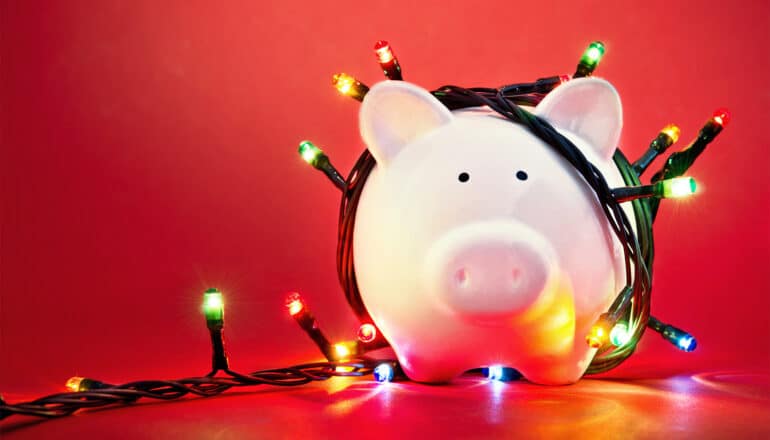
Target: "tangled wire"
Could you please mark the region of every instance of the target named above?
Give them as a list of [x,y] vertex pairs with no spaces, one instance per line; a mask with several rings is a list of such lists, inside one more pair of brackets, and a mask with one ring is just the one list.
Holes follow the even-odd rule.
[[[450,110],[472,107],[485,106],[495,111],[514,123],[522,124],[564,158],[582,177],[595,194],[612,230],[622,245],[624,251],[626,287],[617,296],[608,313],[614,321],[624,319],[629,323],[630,339],[619,347],[607,345],[598,350],[586,373],[593,374],[604,372],[616,367],[633,353],[647,326],[650,310],[651,270],[653,258],[652,219],[648,200],[642,199],[633,200],[633,205],[639,237],[635,234],[631,224],[601,172],[592,164],[574,144],[543,119],[523,109],[521,105],[533,106],[538,104],[548,92],[558,85],[558,77],[548,77],[533,83],[514,84],[498,88],[465,88],[449,85],[430,92]],[[339,212],[337,254],[338,277],[347,300],[354,312],[362,322],[371,322],[371,318],[363,303],[357,284],[353,256],[353,236],[357,207],[367,179],[376,163],[373,157],[367,150],[362,153],[346,180]],[[639,185],[639,179],[622,153],[618,150],[613,158],[628,186]]]
[[161,400],[174,400],[189,395],[208,397],[220,394],[234,387],[245,387],[258,385],[293,386],[302,385],[316,381],[323,381],[333,377],[365,376],[371,374],[376,366],[384,362],[365,359],[348,362],[326,362],[308,363],[285,368],[262,370],[246,374],[242,374],[229,369],[223,370],[224,376],[216,376],[216,369],[203,377],[192,377],[175,380],[145,380],[116,385],[80,378],[80,391],[49,395],[32,401],[14,404],[8,404],[0,399],[0,420],[13,415],[22,415],[52,418],[67,416],[81,409],[133,403],[142,398]]

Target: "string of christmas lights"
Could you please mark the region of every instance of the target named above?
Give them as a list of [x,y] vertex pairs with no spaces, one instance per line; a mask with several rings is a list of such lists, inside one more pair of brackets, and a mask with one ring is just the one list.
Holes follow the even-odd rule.
[[[623,245],[628,285],[623,288],[608,311],[601,315],[586,338],[586,343],[599,349],[585,374],[600,373],[616,367],[633,353],[644,331],[648,327],[681,350],[692,351],[698,344],[693,336],[650,315],[650,289],[654,251],[652,226],[661,199],[686,196],[695,192],[696,184],[692,178],[682,176],[729,122],[728,110],[719,109],[700,131],[698,137],[683,150],[669,156],[662,168],[653,175],[650,184],[643,185],[639,179],[655,159],[678,140],[681,131],[674,124],[664,127],[637,161],[630,163],[618,148],[613,158],[627,187],[610,188],[599,170],[585,158],[579,149],[544,120],[530,113],[520,106],[536,106],[551,90],[572,79],[591,75],[606,52],[602,42],[592,42],[582,55],[574,74],[544,77],[533,82],[512,84],[497,88],[444,86],[430,92],[449,109],[485,106],[526,127],[566,159],[592,189],[613,231]],[[379,383],[406,378],[396,360],[366,358],[365,353],[390,346],[372,320],[361,299],[356,280],[352,249],[352,237],[358,203],[367,178],[377,163],[367,150],[362,153],[347,178],[343,178],[325,153],[310,141],[303,141],[298,148],[302,158],[325,175],[342,193],[339,215],[337,253],[338,278],[349,304],[361,323],[355,340],[330,343],[303,298],[296,292],[289,294],[285,304],[290,315],[315,343],[327,361],[242,373],[231,370],[224,342],[224,301],[221,291],[210,289],[205,292],[203,310],[212,345],[211,371],[207,375],[173,380],[145,380],[116,385],[90,378],[72,377],[65,383],[69,392],[54,394],[23,403],[9,404],[0,397],[0,420],[15,414],[51,418],[69,415],[81,409],[132,403],[142,398],[171,400],[190,395],[205,397],[217,395],[231,388],[260,385],[293,386],[340,376],[372,376]],[[386,78],[397,81],[403,78],[401,66],[388,41],[378,41],[373,49]],[[370,88],[350,75],[340,73],[333,76],[333,84],[341,94],[362,101]],[[522,376],[512,368],[494,365],[469,371],[495,381],[517,380]],[[631,202],[636,220],[637,237],[620,203]]]
[[208,397],[220,394],[232,388],[261,385],[296,386],[316,381],[323,381],[333,377],[341,377],[373,375],[377,382],[389,382],[403,376],[395,360],[378,360],[361,357],[323,362],[313,362],[283,368],[260,370],[245,374],[231,370],[225,349],[223,332],[224,326],[224,303],[222,293],[216,289],[209,289],[204,294],[203,310],[211,337],[212,353],[212,370],[204,376],[183,378],[175,380],[141,380],[117,385],[90,378],[74,377],[67,380],[65,386],[70,392],[58,393],[23,403],[9,404],[0,398],[0,420],[13,415],[22,415],[52,418],[66,416],[83,409],[133,403],[142,398],[160,400],[175,400],[189,395]]
[[[695,339],[684,331],[677,337],[668,337],[657,323],[661,322],[649,315],[650,290],[654,252],[652,225],[659,206],[659,199],[685,197],[696,192],[695,179],[682,176],[710,142],[714,140],[729,120],[729,112],[724,109],[717,110],[692,143],[682,151],[671,155],[661,170],[655,173],[650,184],[644,185],[638,180],[652,162],[678,140],[681,130],[672,123],[663,128],[651,143],[647,151],[634,164],[630,163],[618,148],[614,160],[627,186],[620,188],[609,188],[603,176],[570,141],[544,121],[519,106],[535,106],[552,90],[571,79],[591,76],[607,50],[602,42],[595,41],[590,44],[581,57],[574,74],[544,77],[533,82],[512,84],[497,88],[480,87],[467,89],[455,86],[443,86],[430,92],[450,110],[480,106],[485,106],[501,114],[513,122],[523,124],[533,133],[560,153],[581,175],[595,193],[613,231],[623,245],[628,285],[620,291],[609,310],[600,316],[586,337],[586,342],[598,350],[586,374],[600,373],[614,368],[631,355],[647,327],[660,332],[666,340],[686,351],[680,341]],[[361,155],[346,179],[344,188],[335,180],[335,184],[342,192],[338,229],[337,264],[339,281],[350,306],[361,322],[371,326],[372,320],[362,301],[358,289],[352,252],[352,238],[357,206],[368,175],[377,163],[366,149]],[[401,67],[389,43],[380,40],[375,46],[375,52],[386,76],[394,81],[402,79]],[[336,74],[333,82],[341,94],[362,101],[370,87],[348,74]],[[619,204],[631,201],[636,219],[638,238]],[[334,168],[326,155],[318,150],[324,157],[322,167],[315,165],[315,157],[305,158],[310,164],[329,175]],[[387,65],[398,67],[397,71],[387,69]]]

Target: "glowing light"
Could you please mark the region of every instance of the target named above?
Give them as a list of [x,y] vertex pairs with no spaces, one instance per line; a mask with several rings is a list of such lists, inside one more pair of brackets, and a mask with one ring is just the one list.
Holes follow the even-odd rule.
[[353,77],[344,73],[341,73],[333,75],[332,82],[340,93],[353,98],[357,100],[362,101],[364,97],[368,92],[369,88]]
[[624,345],[630,341],[632,335],[628,328],[627,324],[623,322],[618,322],[611,331],[609,336],[611,343],[617,347]]
[[608,332],[602,323],[596,323],[591,329],[589,333],[586,338],[588,345],[593,348],[599,348],[604,345],[607,341],[608,336]]
[[679,127],[673,124],[669,124],[664,127],[660,132],[663,133],[671,139],[672,144],[678,141],[680,135],[680,131]]
[[390,62],[395,58],[391,49],[387,41],[381,40],[375,43],[374,50],[380,64],[386,64]]
[[724,128],[729,122],[731,117],[729,110],[725,108],[721,108],[714,111],[713,115],[712,120]]
[[694,179],[690,177],[679,177],[677,178],[667,179],[659,182],[661,188],[659,191],[664,198],[678,198],[688,196],[696,192],[696,183]]
[[492,365],[494,366],[489,366],[487,370],[487,377],[489,380],[498,381],[502,380],[504,372],[504,370],[502,366],[498,365]]
[[356,82],[356,79],[349,75],[344,73],[340,73],[333,76],[333,83],[339,92],[345,95],[350,95],[353,88]]
[[361,342],[366,343],[372,342],[377,336],[377,331],[375,326],[369,323],[365,323],[360,326],[357,335],[358,338]]
[[210,288],[204,294],[204,313],[207,321],[220,321],[223,319],[224,307],[223,300],[221,292],[214,288]]
[[593,70],[600,61],[605,52],[605,48],[602,42],[596,41],[590,44],[584,53],[582,57],[580,62],[588,67]]
[[304,160],[309,164],[313,165],[316,160],[323,152],[323,151],[317,147],[311,142],[307,140],[303,140],[299,145],[298,151]]
[[76,376],[68,379],[65,385],[68,390],[72,392],[78,392],[85,391],[85,389],[82,385],[85,378]]
[[684,351],[689,352],[693,351],[697,347],[697,342],[694,337],[688,334],[679,337],[676,345],[680,349]]
[[298,292],[293,292],[288,295],[287,296],[285,304],[289,311],[290,315],[295,316],[303,310],[305,306],[303,300]]
[[351,347],[345,343],[338,343],[334,345],[334,349],[336,356],[337,360],[344,360],[349,359],[352,353]]
[[373,371],[373,375],[375,380],[381,383],[386,382],[390,382],[394,379],[394,374],[393,367],[388,363],[382,363],[375,367]]

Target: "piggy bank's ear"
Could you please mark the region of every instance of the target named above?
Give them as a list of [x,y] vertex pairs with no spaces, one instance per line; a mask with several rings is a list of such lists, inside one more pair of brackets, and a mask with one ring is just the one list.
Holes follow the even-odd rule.
[[608,159],[612,157],[619,141],[622,125],[622,108],[619,96],[614,87],[607,81],[596,78],[579,78],[563,84],[547,95],[535,109],[535,114],[544,118],[557,128],[568,130],[585,140],[591,145],[602,158]]
[[360,130],[363,139],[379,166],[383,166],[392,160],[401,150],[406,145],[437,128],[451,121],[453,116],[449,110],[427,91],[413,84],[402,81],[384,81],[373,86],[364,98],[359,114]]

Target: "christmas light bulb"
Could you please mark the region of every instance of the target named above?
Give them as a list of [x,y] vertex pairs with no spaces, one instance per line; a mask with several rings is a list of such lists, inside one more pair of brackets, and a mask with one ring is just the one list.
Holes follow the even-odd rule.
[[605,345],[608,340],[610,331],[609,328],[613,326],[609,319],[607,314],[602,314],[593,326],[586,337],[586,341],[591,348],[599,348]]
[[403,78],[400,65],[397,58],[395,56],[391,47],[387,41],[381,40],[374,44],[374,51],[380,66],[383,70],[383,72],[388,79],[395,80],[402,80]]
[[488,379],[492,381],[505,382],[513,381],[522,377],[521,373],[516,370],[512,368],[506,367],[499,365],[493,365],[488,367],[482,368],[482,374]]
[[611,343],[617,347],[624,345],[630,340],[632,335],[628,328],[627,324],[623,322],[618,322],[612,329],[609,336]]
[[489,380],[498,381],[502,379],[503,377],[503,373],[504,371],[502,366],[498,365],[492,365],[494,366],[489,366],[487,369],[486,375]]
[[665,325],[660,333],[668,341],[681,350],[687,352],[693,351],[697,346],[697,341],[692,335],[678,328],[671,325]]
[[605,48],[602,42],[596,41],[590,44],[586,50],[581,58],[580,62],[584,63],[588,66],[593,70],[600,61],[603,56],[605,52]]
[[583,54],[574,73],[573,78],[579,78],[589,76],[591,75],[597,66],[605,52],[605,48],[602,42],[596,41],[591,43]]
[[310,165],[314,165],[318,157],[320,157],[323,153],[323,151],[317,147],[309,140],[305,140],[300,142],[299,146],[298,151],[304,160]]
[[594,326],[587,337],[587,341],[589,346],[593,348],[598,348],[602,346],[605,342],[607,338],[606,329],[600,326]]
[[718,124],[722,127],[725,127],[729,122],[731,117],[730,112],[725,108],[722,108],[715,110],[713,115],[712,120]]
[[660,185],[656,192],[660,194],[663,198],[679,198],[688,196],[696,192],[696,183],[694,179],[690,177],[679,177],[677,178],[667,179],[656,183],[656,186]]
[[86,390],[82,386],[85,379],[82,377],[75,376],[68,379],[65,385],[68,390],[72,392],[80,392]]
[[298,292],[292,292],[287,296],[285,305],[288,309],[291,316],[294,316],[301,312],[305,307],[304,302]]
[[657,156],[663,153],[672,145],[679,140],[680,132],[679,127],[673,124],[668,124],[662,129],[651,143],[649,147],[638,160],[633,163],[632,167],[638,177],[642,175]]
[[362,101],[364,97],[369,90],[367,86],[363,84],[350,75],[344,73],[341,73],[333,75],[332,82],[339,92],[344,95],[349,96],[357,100]]
[[369,323],[365,323],[360,326],[357,335],[360,342],[367,343],[371,342],[377,337],[377,331],[375,326]]
[[648,322],[647,326],[651,329],[657,332],[670,343],[674,345],[681,350],[688,352],[695,350],[697,343],[696,339],[690,334],[683,330],[668,324],[666,324],[654,317],[650,316]]
[[351,358],[356,352],[355,347],[355,342],[342,342],[334,345],[334,352],[336,360],[347,360]]
[[692,351],[696,348],[697,344],[695,338],[690,335],[683,335],[678,338],[677,343],[677,347],[684,351],[688,352]]
[[669,145],[677,142],[680,135],[680,131],[679,127],[673,124],[669,124],[664,127],[660,132],[664,134],[671,140]]
[[375,380],[380,383],[387,382],[391,382],[394,377],[394,371],[392,366],[388,363],[383,363],[376,366],[373,371],[373,375]]
[[380,64],[386,64],[391,62],[395,58],[391,48],[387,41],[381,40],[375,43],[374,50]]
[[218,289],[214,288],[209,288],[204,294],[204,304],[203,306],[204,312],[207,322],[214,323],[223,321],[224,307],[222,295]]

